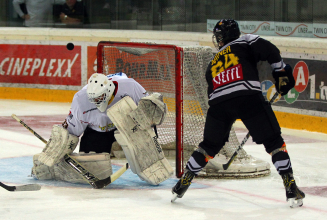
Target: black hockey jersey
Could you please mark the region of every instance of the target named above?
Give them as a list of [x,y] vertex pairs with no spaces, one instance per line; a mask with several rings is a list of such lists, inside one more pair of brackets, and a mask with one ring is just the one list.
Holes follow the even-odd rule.
[[279,49],[273,44],[257,35],[247,34],[223,46],[214,57],[208,66],[206,73],[206,78],[208,85],[209,106],[234,97],[253,94],[261,92],[261,87],[257,67],[257,63],[260,61],[267,61],[275,71],[281,71],[285,66],[281,57]]

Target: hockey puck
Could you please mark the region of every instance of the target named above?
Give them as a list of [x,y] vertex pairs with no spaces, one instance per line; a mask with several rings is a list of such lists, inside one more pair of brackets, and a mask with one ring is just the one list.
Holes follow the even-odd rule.
[[66,46],[67,49],[69,50],[73,50],[74,48],[74,44],[72,43],[68,43]]

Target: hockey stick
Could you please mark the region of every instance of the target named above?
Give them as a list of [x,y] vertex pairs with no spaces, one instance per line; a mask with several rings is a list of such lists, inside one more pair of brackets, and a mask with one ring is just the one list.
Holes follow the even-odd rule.
[[[223,169],[226,170],[228,169],[231,164],[237,156],[239,151],[243,148],[244,145],[247,141],[250,136],[250,132],[248,132],[243,140],[234,153],[226,164],[223,164]],[[276,92],[269,102],[269,104],[272,104],[278,96],[279,94],[280,93]]]
[[127,170],[129,166],[128,163],[127,163],[117,171],[113,174],[106,178],[101,180],[87,170],[77,161],[71,157],[67,154],[64,157],[65,162],[69,165],[78,173],[92,186],[96,189],[100,189],[105,187],[116,180],[117,179]]
[[[65,162],[78,173],[94,188],[96,189],[100,189],[105,187],[116,180],[119,177],[127,170],[129,166],[128,163],[113,174],[106,178],[101,180],[94,175],[86,169],[77,161],[71,157],[67,154],[64,157]],[[16,120],[26,128],[44,143],[47,144],[47,141],[38,134],[31,128],[14,114],[12,114],[12,118]]]
[[37,184],[31,184],[16,186],[9,186],[1,182],[0,181],[0,186],[9,191],[37,191],[41,189],[41,186]]
[[12,114],[11,117],[17,121],[22,125],[28,130],[32,133],[44,143],[47,144],[47,141],[38,134],[26,124],[21,120],[14,114]]

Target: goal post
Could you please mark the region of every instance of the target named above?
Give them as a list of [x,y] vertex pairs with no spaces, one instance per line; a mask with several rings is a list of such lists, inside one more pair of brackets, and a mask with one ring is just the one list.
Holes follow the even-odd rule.
[[[164,96],[164,102],[167,104],[168,110],[164,123],[157,127],[158,135],[158,140],[162,147],[166,157],[170,158],[175,157],[176,176],[181,177],[185,164],[194,150],[202,140],[206,113],[208,109],[207,83],[205,79],[205,72],[209,63],[213,57],[213,53],[211,47],[199,46],[182,46],[162,44],[145,43],[101,41],[97,47],[97,72],[108,75],[123,72],[129,77],[134,79],[144,87],[148,93],[159,92]],[[223,149],[221,155],[226,159],[228,156],[233,154],[239,144],[235,131],[232,129],[230,135],[229,141]],[[242,176],[239,166],[233,171],[216,171],[214,164],[203,171],[207,177],[207,173],[214,173],[214,176]],[[238,159],[248,158],[248,154],[244,151],[239,153]]]

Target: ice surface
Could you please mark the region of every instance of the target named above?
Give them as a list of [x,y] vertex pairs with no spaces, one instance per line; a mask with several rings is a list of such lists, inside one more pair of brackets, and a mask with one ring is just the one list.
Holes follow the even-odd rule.
[[[52,125],[61,123],[69,111],[70,103],[56,103],[10,100],[0,100],[0,166],[1,170],[0,181],[10,185],[15,185],[35,183],[42,185],[42,190],[31,192],[10,192],[0,188],[1,205],[0,210],[0,219],[36,220],[41,219],[80,219],[153,219],[157,220],[166,219],[172,220],[177,219],[193,220],[210,219],[226,219],[231,220],[238,219],[279,219],[283,220],[292,219],[297,220],[306,219],[327,219],[327,135],[312,132],[283,129],[283,133],[292,162],[295,178],[299,186],[307,194],[302,208],[291,209],[286,201],[284,188],[280,177],[271,163],[271,175],[261,178],[237,180],[215,179],[195,179],[183,198],[171,203],[171,189],[178,180],[173,177],[158,186],[151,186],[141,180],[129,170],[113,183],[104,189],[97,190],[86,184],[73,184],[60,181],[39,181],[29,177],[32,165],[32,156],[42,150],[44,144],[31,133],[16,121],[9,116],[14,113],[47,140],[49,137]],[[262,145],[255,145],[250,139],[245,146],[246,151],[253,156],[269,161],[272,157],[266,153]],[[240,123],[236,129],[238,137],[242,139],[247,132]],[[113,160],[113,169],[116,170],[124,164],[125,160]]]

